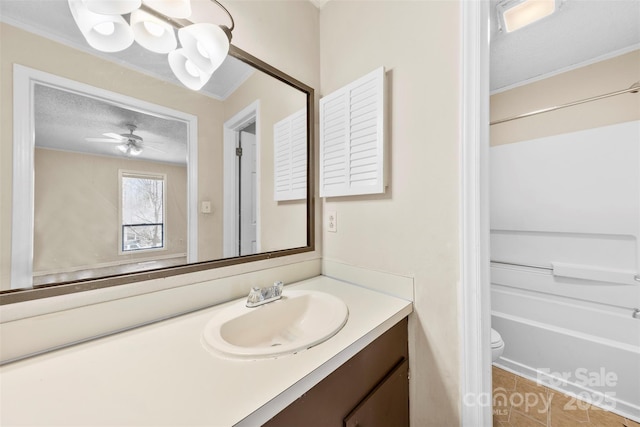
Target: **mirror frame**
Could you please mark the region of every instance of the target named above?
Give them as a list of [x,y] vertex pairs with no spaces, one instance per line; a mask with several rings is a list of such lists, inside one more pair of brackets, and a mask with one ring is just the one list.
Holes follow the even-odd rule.
[[0,291],[0,305],[4,305],[57,296],[140,282],[240,264],[315,251],[315,228],[314,171],[314,119],[315,115],[314,104],[314,89],[237,47],[230,44],[229,54],[262,72],[306,94],[307,120],[307,192],[306,215],[307,220],[306,237],[306,246],[235,257],[200,262],[171,267],[162,268],[82,280],[56,283],[28,289],[13,289]]

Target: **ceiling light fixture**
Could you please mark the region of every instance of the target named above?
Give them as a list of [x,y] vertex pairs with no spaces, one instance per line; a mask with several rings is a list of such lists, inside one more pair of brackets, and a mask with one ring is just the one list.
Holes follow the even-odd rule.
[[503,0],[497,4],[496,9],[498,17],[499,26],[500,31],[512,32],[528,25],[552,14],[561,7],[563,0]]
[[[186,20],[191,14],[191,4],[189,0],[68,0],[72,15],[79,29],[89,45],[95,49],[105,52],[116,52],[126,49],[135,41],[144,48],[156,53],[167,54],[170,68],[181,83],[192,90],[199,90],[207,83],[215,71],[222,63],[228,54],[234,23],[233,18],[227,9],[217,0],[210,0],[227,14],[231,22],[230,27],[209,23],[193,23]],[[177,29],[181,48],[177,48],[175,29]],[[130,14],[128,24],[123,15]]]
[[117,145],[116,148],[124,154],[126,155],[133,156],[137,156],[141,154],[143,150],[135,141],[131,140],[130,140],[125,143]]

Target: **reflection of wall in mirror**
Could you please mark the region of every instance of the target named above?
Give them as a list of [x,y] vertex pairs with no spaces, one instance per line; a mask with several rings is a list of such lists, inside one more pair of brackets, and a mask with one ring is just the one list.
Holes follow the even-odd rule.
[[274,124],[286,117],[306,107],[306,98],[305,94],[261,72],[256,72],[224,102],[224,115],[227,120],[255,101],[260,100],[260,159],[260,198],[259,205],[261,222],[268,225],[260,228],[261,251],[280,250],[286,248],[306,246],[306,199],[284,202],[274,202],[273,137],[273,128]]
[[[38,148],[35,152],[35,181],[34,254],[33,263],[34,275],[57,273],[84,267],[121,263],[127,260],[153,259],[186,256],[187,228],[186,194],[187,178],[186,167],[131,159],[124,162],[119,158],[92,155]],[[166,173],[166,186],[165,250],[151,252],[132,252],[119,255],[119,213],[118,170],[124,167],[130,171]]]
[[[211,200],[214,207],[222,206],[222,102],[176,85],[166,83],[86,53],[19,29],[4,23],[0,23],[0,37],[2,41],[2,51],[0,57],[0,157],[1,161],[0,192],[0,236],[0,276],[1,290],[10,288],[12,200],[12,167],[13,123],[12,110],[13,64],[19,64],[97,87],[198,116],[198,155],[199,159],[198,176],[198,200]],[[198,226],[198,260],[208,260],[222,258],[222,215],[200,215]]]

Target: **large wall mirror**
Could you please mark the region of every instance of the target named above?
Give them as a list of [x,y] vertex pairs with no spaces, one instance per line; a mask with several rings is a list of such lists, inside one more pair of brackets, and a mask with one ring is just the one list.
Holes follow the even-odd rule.
[[2,223],[3,246],[0,300],[3,304],[128,283],[313,250],[312,145],[313,89],[232,45],[229,56],[201,91],[195,92],[180,85],[172,75],[164,55],[153,54],[135,45],[117,55],[92,52],[78,36],[66,0],[26,0],[1,2],[2,153],[13,156],[13,168],[2,168],[3,191],[10,188],[13,198],[3,198]]

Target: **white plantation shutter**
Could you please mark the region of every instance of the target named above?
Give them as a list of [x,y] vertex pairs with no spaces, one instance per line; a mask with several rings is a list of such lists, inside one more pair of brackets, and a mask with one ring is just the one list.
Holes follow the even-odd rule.
[[384,67],[381,67],[344,87],[320,99],[320,197],[328,197],[381,193],[385,192],[384,157]]
[[305,108],[274,124],[274,201],[305,199],[307,195],[307,113]]

